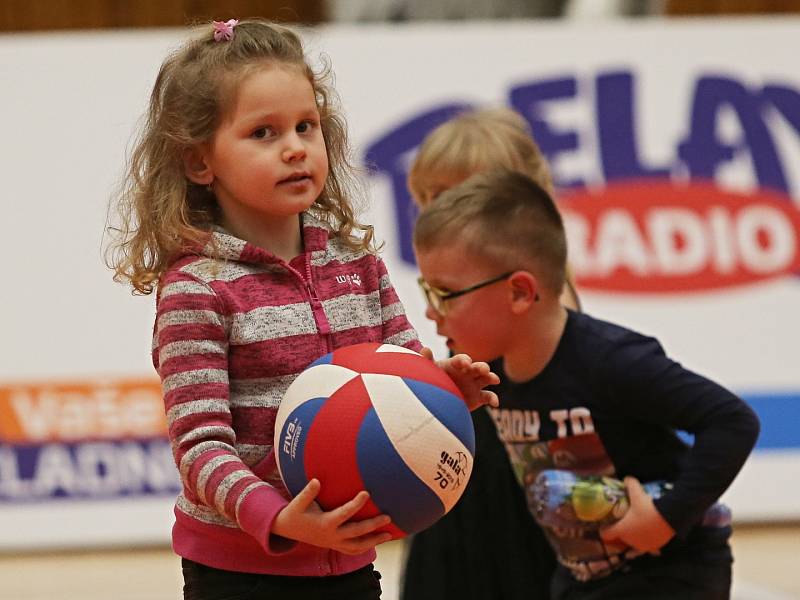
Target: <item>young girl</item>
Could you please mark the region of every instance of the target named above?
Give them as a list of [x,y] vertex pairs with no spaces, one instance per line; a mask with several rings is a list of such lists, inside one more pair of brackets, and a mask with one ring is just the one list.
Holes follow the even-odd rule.
[[[403,582],[402,597],[407,600],[424,600],[451,597],[466,600],[491,598],[501,600],[541,600],[549,597],[549,585],[556,562],[550,546],[529,512],[524,495],[512,471],[506,451],[499,439],[493,421],[486,410],[472,412],[476,436],[476,456],[469,484],[458,504],[442,519],[428,529],[415,535],[408,542]],[[552,194],[553,186],[548,164],[528,130],[526,122],[518,113],[505,107],[465,112],[434,129],[422,143],[409,172],[408,188],[419,207],[426,207],[441,193],[479,172],[510,169],[527,175]],[[569,275],[561,299],[563,305],[578,310],[579,302],[572,279]],[[502,365],[493,363],[493,369],[502,375]]]
[[[119,198],[122,223],[111,260],[117,279],[130,282],[138,293],[158,292],[152,358],[162,382],[170,438],[184,487],[176,502],[173,547],[183,559],[185,599],[270,598],[278,594],[301,598],[376,599],[381,590],[372,566],[376,547],[390,536],[376,530],[390,521],[386,514],[358,522],[348,521],[369,499],[365,491],[335,510],[322,511],[315,501],[321,484],[315,479],[291,501],[278,473],[272,448],[275,415],[285,389],[310,362],[337,347],[360,342],[386,342],[422,351],[382,262],[371,248],[372,229],[356,220],[349,196],[353,184],[344,124],[332,104],[332,90],[306,63],[300,39],[290,30],[264,21],[229,21],[208,26],[163,62],[152,93],[147,121],[131,159],[125,187]],[[498,379],[486,366],[463,355],[439,362],[458,384],[471,408],[497,399],[480,388]]]

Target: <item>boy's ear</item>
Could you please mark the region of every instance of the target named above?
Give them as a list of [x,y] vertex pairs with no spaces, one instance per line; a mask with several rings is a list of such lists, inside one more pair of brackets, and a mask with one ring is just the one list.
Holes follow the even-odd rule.
[[516,271],[511,275],[509,279],[511,298],[511,303],[512,313],[521,314],[530,309],[533,304],[539,301],[538,282],[535,276],[531,273],[527,271]]
[[194,183],[201,185],[210,185],[214,180],[214,176],[213,172],[206,162],[204,149],[198,147],[194,147],[185,150],[183,154],[184,171],[187,178]]

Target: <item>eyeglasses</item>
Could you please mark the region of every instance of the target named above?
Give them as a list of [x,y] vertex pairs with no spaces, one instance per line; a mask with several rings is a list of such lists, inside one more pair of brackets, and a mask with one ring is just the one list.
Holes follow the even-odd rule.
[[418,284],[424,295],[429,306],[442,317],[447,313],[446,302],[451,299],[464,295],[508,278],[515,272],[509,271],[493,278],[478,283],[460,290],[452,291],[447,291],[432,286],[422,277],[418,278]]

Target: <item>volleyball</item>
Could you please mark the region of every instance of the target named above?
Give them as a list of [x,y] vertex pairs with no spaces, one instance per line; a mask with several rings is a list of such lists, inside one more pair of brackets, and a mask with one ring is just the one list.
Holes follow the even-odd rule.
[[463,493],[470,475],[475,448],[474,432],[469,412],[458,389],[448,375],[432,361],[409,349],[391,344],[363,343],[340,348],[318,359],[302,372],[287,389],[276,416],[274,444],[278,468],[289,492],[294,496],[314,477],[321,482],[321,490],[316,500],[324,510],[333,509],[350,500],[361,490],[369,491],[370,500],[353,518],[359,520],[382,514],[390,515],[392,522],[382,529],[399,538],[429,527],[451,509]]

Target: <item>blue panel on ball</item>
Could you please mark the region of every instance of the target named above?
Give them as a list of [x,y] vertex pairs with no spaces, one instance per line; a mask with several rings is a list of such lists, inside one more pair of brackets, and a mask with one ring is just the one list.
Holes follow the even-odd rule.
[[410,470],[395,450],[384,430],[375,412],[372,408],[365,416],[360,429],[356,449],[358,465],[362,479],[373,503],[384,513],[392,517],[393,524],[406,533],[413,533],[429,527],[444,514],[444,507],[437,495]]
[[469,449],[474,457],[475,451],[475,440],[473,423],[463,400],[449,392],[439,387],[413,379],[404,378],[403,380],[422,404],[455,436]]
[[333,359],[333,353],[331,352],[320,357],[311,363],[306,369],[319,365],[324,364],[328,364],[332,363]]
[[308,431],[317,413],[327,400],[325,397],[310,399],[300,405],[287,416],[281,428],[280,447],[276,449],[277,457],[285,485],[292,495],[296,495],[307,485],[308,481],[304,466],[304,450]]

